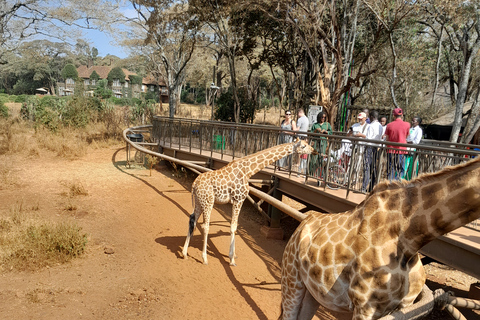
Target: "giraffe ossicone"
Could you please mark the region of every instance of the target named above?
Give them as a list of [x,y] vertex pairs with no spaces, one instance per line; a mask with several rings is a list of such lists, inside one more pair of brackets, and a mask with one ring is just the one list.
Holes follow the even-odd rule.
[[370,195],[353,210],[337,214],[312,213],[299,226],[290,239],[285,249],[282,261],[282,310],[281,319],[311,319],[320,305],[334,311],[353,312],[353,320],[377,319],[394,311],[411,305],[422,290],[426,277],[418,252],[424,245],[438,237],[480,217],[480,158],[434,173],[423,175],[413,181],[383,182],[376,186]]
[[295,152],[302,154],[312,154],[316,153],[312,146],[302,140],[298,139],[294,142],[278,145],[235,160],[218,170],[201,173],[195,180],[192,187],[192,199],[194,207],[194,212],[190,215],[188,232],[182,253],[184,258],[187,259],[187,252],[189,243],[199,217],[202,213],[204,217],[203,232],[204,238],[202,256],[204,264],[208,264],[207,255],[207,240],[208,236],[211,212],[215,203],[221,204],[232,203],[232,214],[230,232],[231,236],[229,256],[230,260],[230,265],[235,265],[235,233],[237,229],[238,219],[242,205],[248,194],[248,181],[250,177],[261,170],[268,165],[278,160]]

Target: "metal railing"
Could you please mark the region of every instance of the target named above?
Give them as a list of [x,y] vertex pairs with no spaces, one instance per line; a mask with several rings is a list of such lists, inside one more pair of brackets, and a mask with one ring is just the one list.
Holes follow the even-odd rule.
[[[321,182],[326,186],[343,188],[350,191],[365,192],[370,188],[363,182],[374,179],[373,185],[384,179],[411,179],[423,173],[434,172],[441,170],[446,166],[459,164],[479,155],[478,151],[466,149],[466,145],[439,142],[434,146],[430,139],[428,144],[413,145],[363,139],[338,135],[329,135],[309,133],[305,133],[309,142],[320,152],[319,156],[309,156],[305,159],[300,159],[294,155],[284,161],[279,161],[272,165],[277,169],[282,169],[291,174],[301,174],[306,179],[313,179]],[[214,153],[222,159],[228,155],[233,159],[245,156],[292,139],[299,132],[285,131],[273,126],[253,125],[213,121],[204,121],[188,119],[174,119],[163,117],[154,117],[152,136],[160,145],[182,149],[194,150],[203,154]],[[401,157],[392,155],[398,155],[399,148],[407,148],[401,151]],[[366,177],[367,169],[371,165],[370,175]],[[282,164],[288,164],[282,168]]]
[[[302,133],[320,154],[302,158],[297,155],[291,155],[271,165],[274,170],[281,170],[287,174],[303,177],[305,183],[309,180],[315,181],[324,188],[336,189],[341,188],[346,190],[346,197],[350,192],[367,193],[383,179],[412,179],[421,174],[436,172],[447,166],[459,164],[479,155],[478,151],[467,149],[475,146],[429,140],[417,145],[370,140],[334,134],[330,135],[311,133]],[[185,150],[223,159],[228,156],[228,160],[239,158],[293,139],[299,132],[280,130],[282,129],[272,126],[241,124],[226,122],[160,117],[154,117],[153,124],[152,138],[162,146]],[[468,225],[480,230],[478,221]]]

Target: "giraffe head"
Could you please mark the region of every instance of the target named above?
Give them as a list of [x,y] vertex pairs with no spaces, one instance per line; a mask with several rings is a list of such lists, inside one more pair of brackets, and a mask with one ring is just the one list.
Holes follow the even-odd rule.
[[319,153],[318,152],[304,140],[300,140],[298,137],[294,143],[293,141],[293,149],[294,153],[303,154],[311,154],[315,155]]

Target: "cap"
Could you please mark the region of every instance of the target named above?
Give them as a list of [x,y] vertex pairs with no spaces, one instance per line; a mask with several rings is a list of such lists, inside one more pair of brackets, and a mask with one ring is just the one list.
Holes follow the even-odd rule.
[[366,118],[366,114],[363,112],[362,112],[358,114],[357,118],[360,119]]
[[403,115],[403,110],[400,108],[395,108],[393,111],[393,115],[396,116]]

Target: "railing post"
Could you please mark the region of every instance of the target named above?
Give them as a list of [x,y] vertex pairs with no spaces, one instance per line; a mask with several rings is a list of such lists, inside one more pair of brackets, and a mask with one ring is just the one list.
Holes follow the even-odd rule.
[[[269,203],[268,212],[270,219],[270,223],[269,227],[262,227],[262,233],[264,233],[267,238],[278,239],[283,239],[283,230],[280,226],[281,218],[282,215],[280,210],[270,204]],[[277,200],[282,201],[283,194],[277,189],[279,181],[278,177],[274,177],[274,183],[273,188],[274,188],[272,196]]]

